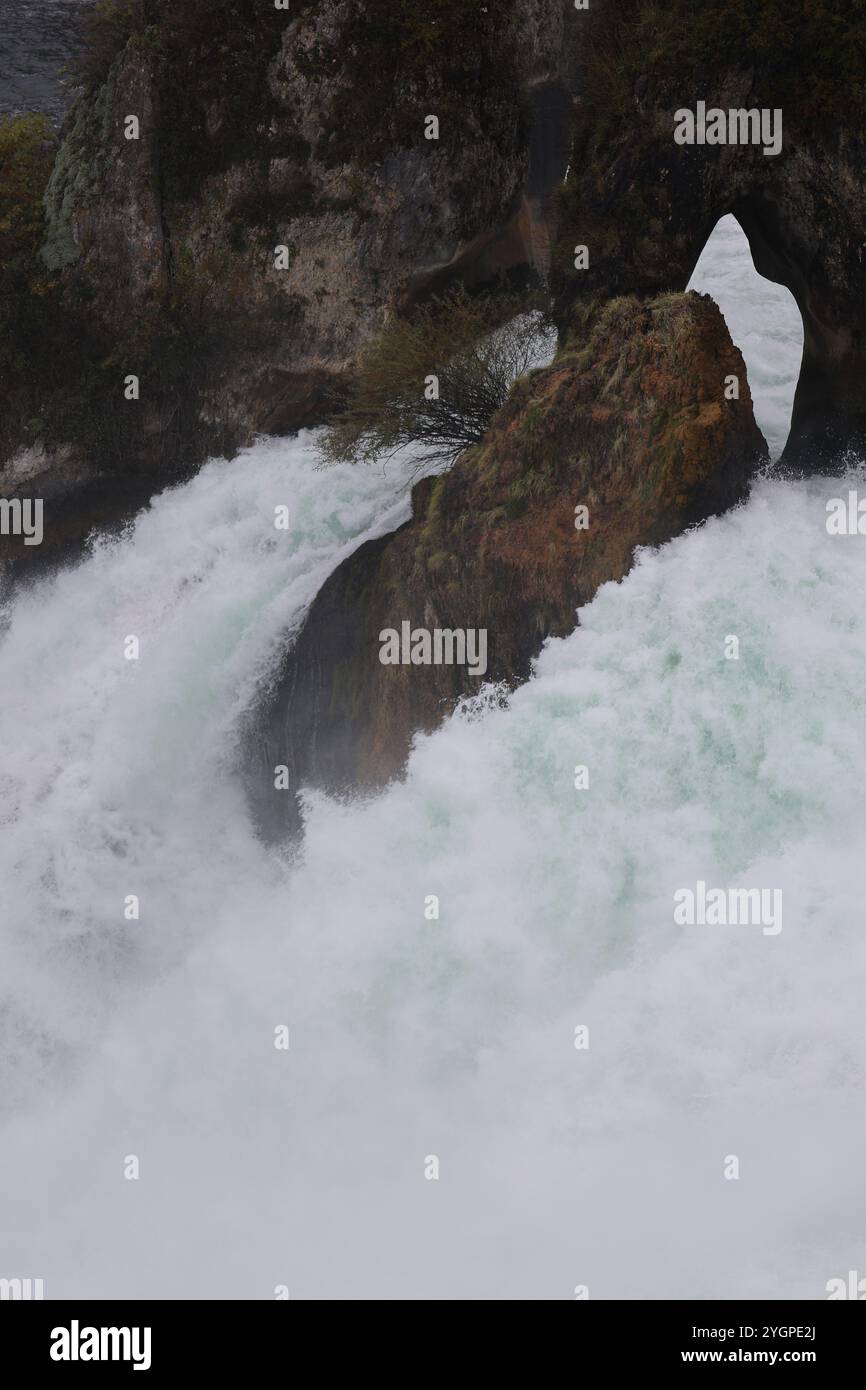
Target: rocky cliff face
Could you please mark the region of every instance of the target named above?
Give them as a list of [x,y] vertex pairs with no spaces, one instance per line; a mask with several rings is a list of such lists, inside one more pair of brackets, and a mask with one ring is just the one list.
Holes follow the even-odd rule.
[[[178,279],[204,280],[210,308],[261,322],[261,350],[231,362],[206,394],[208,408],[243,438],[263,428],[296,428],[320,416],[323,379],[349,368],[358,346],[399,306],[453,275],[473,279],[532,258],[518,223],[529,175],[534,96],[561,85],[562,15],[535,0],[515,0],[492,11],[447,0],[431,6],[345,0],[293,4],[289,14],[243,0],[178,8],[153,0],[99,87],[76,108],[49,189],[45,256],[49,266],[89,272],[103,326],[123,340],[126,316],[148,310]],[[533,173],[535,202],[548,195],[564,171],[565,135],[558,133],[559,160]],[[140,122],[140,140],[124,139],[124,120],[133,113]],[[427,114],[439,120],[439,139],[424,138]],[[274,247],[288,247],[288,268],[276,269]]]
[[[70,115],[47,192],[43,265],[56,309],[50,328],[62,381],[54,396],[0,425],[0,464],[21,449],[58,454],[54,480],[60,487],[69,450],[122,514],[134,476],[143,479],[141,491],[182,476],[211,452],[232,452],[259,432],[285,432],[320,421],[339,398],[357,350],[389,315],[459,279],[467,284],[548,267],[552,195],[567,161],[567,13],[544,0],[515,0],[489,7],[455,1],[295,0],[287,11],[252,0],[118,0],[96,25],[84,73],[85,89]],[[140,377],[140,402],[126,403],[122,385],[129,373]],[[72,526],[81,485],[64,501]],[[439,120],[438,139],[425,139],[429,115]],[[275,248],[285,246],[287,266],[278,269]],[[63,354],[67,341],[77,343],[72,361]],[[135,117],[138,139],[125,138]],[[93,519],[83,506],[81,528]]]
[[[754,422],[747,386],[738,399],[725,400],[725,378],[732,375],[745,384],[745,366],[712,299],[689,294],[650,299],[622,298],[583,309],[554,365],[521,380],[481,446],[467,453],[449,473],[414,487],[412,520],[392,536],[366,544],[338,569],[321,590],[281,673],[271,705],[256,721],[247,752],[251,797],[263,833],[278,838],[298,828],[297,790],[311,786],[334,792],[380,785],[401,770],[414,731],[434,729],[460,696],[477,692],[482,682],[463,665],[384,665],[380,660],[383,631],[481,629],[487,633],[487,680],[513,683],[526,677],[545,637],[572,631],[577,609],[602,583],[626,574],[636,545],[658,543],[740,499],[752,470],[765,455],[764,441]],[[275,767],[288,767],[290,786],[275,788]]]
[[[560,323],[567,328],[573,303],[588,296],[681,291],[716,220],[732,211],[745,227],[759,269],[791,287],[804,316],[806,347],[787,461],[826,461],[864,438],[864,160],[862,75],[866,36],[858,4],[737,0],[726,6],[623,0],[578,11],[558,0],[511,0],[496,6],[423,0],[295,0],[287,11],[251,0],[116,0],[101,9],[85,71],[85,89],[67,125],[47,194],[44,265],[56,313],[44,324],[46,283],[39,284],[32,337],[50,342],[44,360],[23,361],[22,376],[37,381],[51,359],[58,379],[47,403],[32,400],[0,424],[0,466],[20,448],[71,449],[92,476],[146,474],[149,487],[186,472],[211,451],[233,451],[259,431],[283,432],[321,420],[339,397],[359,347],[392,314],[459,279],[471,285],[500,273],[553,272]],[[673,141],[674,111],[699,100],[722,107],[781,110],[784,121],[783,151],[769,159],[758,146],[678,146]],[[141,408],[124,409],[121,383],[128,372],[142,378]],[[576,243],[587,244],[590,266],[576,275],[572,257]],[[276,269],[274,247],[287,247],[288,268]],[[424,139],[430,115],[439,121],[439,140]],[[138,120],[139,139],[125,139],[130,115]]]
[[[859,4],[824,5],[818,0],[737,0],[723,8],[710,4],[657,7],[642,0],[626,0],[588,12],[568,179],[561,193],[560,237],[554,255],[559,317],[566,324],[576,303],[598,294],[651,293],[684,288],[710,233],[721,216],[733,212],[746,232],[758,272],[791,289],[804,319],[804,357],[784,463],[799,469],[833,468],[848,448],[861,453],[866,443],[866,274],[863,228],[866,211],[866,140],[863,135],[866,22]],[[700,100],[711,110],[777,113],[782,149],[766,155],[765,144],[677,144],[674,139],[677,110],[696,109]],[[589,269],[575,275],[573,263],[576,242],[589,247]]]

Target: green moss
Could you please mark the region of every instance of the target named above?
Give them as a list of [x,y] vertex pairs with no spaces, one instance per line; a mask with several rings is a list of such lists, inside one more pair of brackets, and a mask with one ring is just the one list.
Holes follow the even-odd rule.
[[[146,446],[151,466],[155,450],[163,458],[166,475],[181,474],[204,453],[233,448],[235,441],[220,436],[202,422],[204,401],[219,389],[222,371],[241,355],[271,346],[275,327],[261,314],[252,319],[244,311],[236,263],[223,255],[196,256],[181,246],[176,252],[171,284],[127,321],[110,328],[99,326],[92,309],[99,289],[83,266],[74,266],[61,277],[47,276],[35,237],[29,256],[3,265],[0,301],[0,368],[4,383],[4,409],[0,429],[0,444],[15,446],[40,440],[49,445],[71,441],[83,448],[99,467],[133,473]],[[140,376],[142,401],[166,423],[157,437],[144,444],[140,409],[121,409],[123,377],[130,372]],[[283,322],[293,305],[281,304]]]
[[90,98],[78,102],[74,108],[45,191],[46,232],[42,254],[45,264],[51,269],[61,269],[77,260],[82,253],[73,236],[73,222],[75,215],[90,206],[99,196],[106,155],[112,140],[110,90],[106,85]]
[[0,264],[5,266],[22,254],[32,256],[42,237],[44,228],[43,199],[56,150],[56,142],[46,118],[40,115],[31,114],[0,122]]
[[446,481],[445,475],[437,477],[431,489],[425,515],[425,524],[422,534],[427,540],[435,533],[440,524],[441,505]]
[[530,467],[524,470],[520,475],[511,485],[508,492],[509,504],[516,504],[527,503],[548,493],[552,490],[553,480],[548,471]]

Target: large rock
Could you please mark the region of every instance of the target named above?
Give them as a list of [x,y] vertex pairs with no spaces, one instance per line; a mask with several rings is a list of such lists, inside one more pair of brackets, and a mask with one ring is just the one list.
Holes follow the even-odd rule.
[[[469,283],[549,261],[547,218],[568,155],[563,6],[524,0],[483,7],[443,0],[432,9],[420,0],[395,6],[391,0],[294,0],[288,13],[253,0],[142,0],[139,24],[100,85],[82,98],[72,113],[48,193],[47,265],[92,285],[91,312],[118,347],[134,317],[159,311],[168,295],[206,296],[210,319],[242,321],[237,342],[201,386],[201,416],[241,444],[259,430],[298,428],[322,419],[358,349],[390,314],[457,278]],[[124,138],[128,115],[140,119],[140,140]],[[424,138],[428,114],[439,119],[439,139]],[[275,267],[276,246],[289,248],[289,269]]]
[[[854,2],[829,8],[806,0],[740,0],[730,6],[616,0],[579,11],[562,0],[510,0],[485,6],[458,0],[295,0],[287,11],[249,0],[130,0],[91,64],[89,85],[71,114],[47,197],[46,269],[60,279],[68,323],[55,352],[63,381],[30,411],[50,445],[84,449],[97,473],[140,474],[152,487],[185,474],[210,452],[231,452],[261,431],[286,431],[321,421],[340,399],[359,349],[389,316],[450,284],[553,271],[559,322],[567,332],[574,304],[597,297],[682,290],[717,219],[732,211],[745,227],[759,269],[791,287],[804,316],[805,350],[787,462],[831,467],[845,449],[865,442],[866,271],[862,256],[866,103],[861,72],[866,22]],[[726,108],[782,109],[785,137],[781,155],[768,159],[761,148],[674,144],[674,111],[701,101]],[[142,377],[142,409],[127,410],[118,392],[126,371]],[[35,439],[9,438],[0,426],[4,458]],[[574,245],[589,246],[590,268],[574,271]],[[140,120],[140,140],[123,138],[130,114]],[[277,245],[289,248],[289,270],[274,267]],[[439,141],[424,139],[430,115],[440,120]]]
[[[766,445],[754,422],[743,362],[712,299],[689,293],[652,299],[622,298],[578,311],[572,337],[550,367],[519,381],[482,445],[464,455],[451,471],[414,487],[412,520],[393,535],[365,544],[325,583],[285,664],[268,707],[260,712],[247,747],[251,800],[264,834],[278,839],[300,825],[296,793],[305,786],[336,792],[381,785],[401,770],[415,730],[433,730],[461,696],[479,690],[480,680],[458,665],[382,665],[380,633],[391,628],[487,629],[487,680],[513,683],[525,678],[546,636],[571,632],[578,609],[602,583],[625,575],[637,545],[656,544],[742,498],[751,471],[766,457]],[[275,789],[275,767],[288,767],[291,787]],[[726,399],[726,380],[733,376],[742,384],[739,399]],[[576,529],[576,507],[588,507],[589,529]]]
[[[747,233],[757,271],[791,289],[803,316],[805,348],[784,464],[807,470],[835,467],[847,449],[866,449],[866,159],[864,65],[866,18],[857,3],[828,7],[803,0],[742,0],[730,6],[677,3],[650,8],[634,0],[622,0],[587,11],[569,175],[560,197],[560,234],[554,257],[559,320],[567,325],[574,305],[598,295],[646,294],[683,289],[718,218],[732,212]],[[676,144],[675,113],[701,102],[709,109],[781,112],[782,148],[777,155],[765,155],[763,144]],[[574,270],[574,247],[589,247],[589,269]]]

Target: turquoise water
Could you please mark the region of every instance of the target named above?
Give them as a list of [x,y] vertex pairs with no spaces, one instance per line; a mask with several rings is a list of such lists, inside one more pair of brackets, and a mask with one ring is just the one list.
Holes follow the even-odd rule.
[[[14,601],[0,649],[4,811],[0,858],[4,1118],[0,1162],[4,1273],[45,1278],[47,1296],[263,1297],[284,1283],[296,1298],[571,1298],[580,1284],[594,1297],[823,1297],[826,1281],[862,1264],[866,1239],[862,899],[863,829],[866,551],[859,539],[826,535],[825,499],[861,482],[759,482],[747,505],[639,558],[627,580],[602,587],[572,637],[546,645],[533,679],[510,697],[491,688],[415,747],[405,781],[361,805],[311,795],[301,862],[269,854],[253,836],[235,767],[241,719],[323,578],[362,537],[390,529],[407,515],[406,469],[315,471],[311,440],[266,442],[160,499],[125,538]],[[698,882],[782,890],[784,928],[676,926],[673,894]],[[769,387],[753,348],[772,354],[773,319],[764,311],[749,334],[753,390]],[[290,506],[291,531],[274,531],[274,506]],[[122,660],[127,635],[140,637],[140,661]],[[123,903],[135,894],[141,918],[126,922]],[[129,1155],[140,1160],[139,1180],[123,1179]],[[575,766],[588,767],[589,788],[575,790]]]

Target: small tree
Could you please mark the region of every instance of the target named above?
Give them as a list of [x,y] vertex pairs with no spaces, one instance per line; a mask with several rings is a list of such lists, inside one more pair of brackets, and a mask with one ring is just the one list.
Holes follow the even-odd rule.
[[33,255],[44,232],[44,213],[43,198],[56,153],[57,143],[46,117],[38,114],[28,114],[0,121],[0,268],[5,269],[16,257]]
[[494,414],[504,403],[514,380],[549,359],[554,333],[544,315],[525,294],[470,296],[462,289],[420,307],[409,319],[393,319],[362,354],[345,410],[334,419],[319,448],[325,462],[369,462],[414,444],[422,447],[425,463],[451,463],[467,448],[481,440]]
[[69,69],[74,81],[88,92],[92,92],[105,81],[115,60],[123,50],[132,34],[142,30],[157,18],[156,0],[96,0],[95,4],[84,12],[81,28],[83,42],[79,53],[70,64]]

